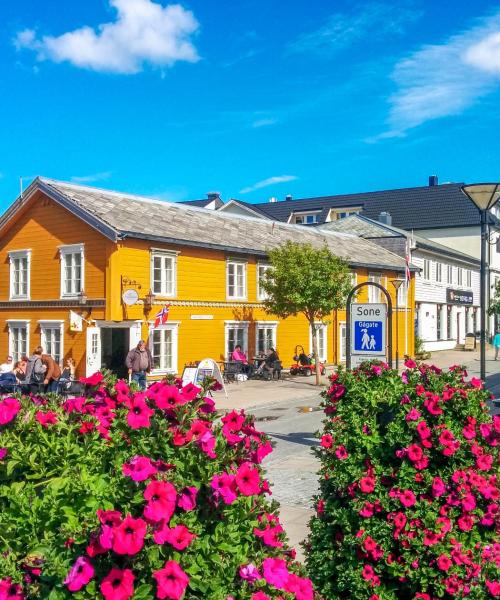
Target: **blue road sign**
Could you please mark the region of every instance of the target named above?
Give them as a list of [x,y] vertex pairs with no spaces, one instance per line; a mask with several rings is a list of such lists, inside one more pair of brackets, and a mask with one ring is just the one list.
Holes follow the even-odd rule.
[[351,355],[363,355],[368,359],[371,355],[374,358],[383,356],[386,352],[386,332],[387,308],[385,304],[372,303],[362,304],[355,303],[351,305]]
[[354,324],[355,328],[354,343],[354,352],[363,352],[374,353],[383,352],[383,330],[381,321],[356,321]]

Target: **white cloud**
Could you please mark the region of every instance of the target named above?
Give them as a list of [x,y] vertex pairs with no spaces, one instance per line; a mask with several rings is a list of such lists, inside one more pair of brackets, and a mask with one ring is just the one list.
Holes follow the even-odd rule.
[[378,137],[394,137],[429,120],[459,114],[472,105],[482,97],[492,92],[500,83],[500,13],[479,21],[473,28],[450,37],[442,44],[426,45],[398,63],[393,71],[393,77],[398,89],[390,98],[389,131]]
[[410,2],[400,2],[396,8],[393,3],[373,2],[362,5],[356,5],[350,13],[335,13],[330,16],[325,24],[315,31],[302,34],[288,46],[288,53],[315,53],[324,56],[328,56],[357,42],[361,42],[369,36],[371,40],[381,38],[389,34],[403,34],[407,24],[415,21],[423,15],[422,11],[415,9]]
[[282,175],[280,176],[274,176],[260,181],[250,186],[244,188],[238,193],[242,194],[246,194],[255,191],[259,189],[278,184],[296,180],[299,179],[295,176],[291,175]]
[[71,181],[78,184],[92,183],[109,179],[112,175],[112,171],[105,171],[83,176],[75,176],[71,177]]
[[78,67],[103,72],[110,72],[127,74],[140,72],[146,63],[160,67],[170,66],[178,61],[196,62],[199,58],[197,52],[190,38],[198,29],[199,25],[192,12],[185,9],[180,4],[172,4],[165,7],[151,0],[109,0],[110,5],[118,11],[116,21],[102,24],[95,29],[85,26],[58,36],[45,36],[38,38],[34,30],[27,29],[18,33],[14,41],[15,46],[19,49],[30,49],[36,51],[39,60],[51,60],[58,63],[67,61]]
[[261,119],[255,120],[252,124],[253,129],[254,128],[258,128],[265,127],[273,125],[277,123],[277,119],[273,118],[263,118]]

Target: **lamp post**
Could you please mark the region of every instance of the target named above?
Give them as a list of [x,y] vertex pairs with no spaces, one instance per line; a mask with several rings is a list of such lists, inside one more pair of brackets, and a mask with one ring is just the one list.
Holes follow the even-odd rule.
[[474,204],[480,213],[481,233],[481,245],[480,288],[480,377],[484,381],[486,377],[486,312],[487,290],[487,244],[488,238],[487,215],[489,210],[497,203],[500,198],[500,183],[481,183],[462,186],[461,190]]
[[399,327],[398,320],[399,312],[398,295],[399,289],[404,282],[405,284],[405,279],[395,279],[390,281],[395,289],[395,299],[396,321],[396,349],[395,353],[396,365],[396,370],[400,369],[399,368]]

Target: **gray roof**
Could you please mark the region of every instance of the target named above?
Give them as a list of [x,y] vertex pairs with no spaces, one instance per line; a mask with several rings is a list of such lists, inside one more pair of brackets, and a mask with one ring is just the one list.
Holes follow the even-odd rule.
[[316,247],[327,246],[335,255],[345,259],[353,266],[365,266],[375,268],[385,268],[398,271],[404,270],[404,259],[397,255],[369,241],[349,234],[324,231],[314,228],[272,222],[255,217],[242,217],[188,205],[157,200],[38,177],[26,191],[23,198],[19,198],[0,219],[0,229],[4,227],[19,207],[23,205],[29,196],[39,189],[108,237],[115,240],[131,237],[185,245],[198,246],[256,255],[265,255],[268,250],[287,241],[310,243]]
[[476,265],[480,264],[479,259],[434,241],[396,227],[366,217],[362,215],[353,215],[342,219],[321,224],[317,229],[347,233],[351,233],[365,239],[372,239],[394,237],[399,237],[410,238],[417,248],[434,252],[461,260]]
[[215,208],[216,210],[222,207],[224,204],[220,197],[216,197],[214,198],[211,197],[207,198],[198,200],[178,201],[178,203],[186,205],[202,207],[202,208],[206,207],[213,202],[215,202]]
[[[270,219],[287,222],[292,212],[299,213],[303,211],[319,211],[319,224],[324,223],[331,208],[361,207],[361,213],[368,218],[377,219],[380,213],[385,211],[391,214],[394,225],[403,229],[410,230],[472,226],[479,226],[480,222],[479,212],[470,200],[461,192],[462,183],[451,183],[447,184],[342,195],[335,195],[276,202],[251,204],[252,209],[265,213]],[[491,222],[500,223],[497,219],[491,217]]]

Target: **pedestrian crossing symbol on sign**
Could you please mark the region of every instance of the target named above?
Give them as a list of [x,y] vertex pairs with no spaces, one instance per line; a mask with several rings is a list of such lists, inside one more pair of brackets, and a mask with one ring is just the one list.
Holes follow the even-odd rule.
[[383,346],[383,329],[381,321],[354,321],[354,352],[371,354],[378,353],[383,353],[385,350]]

